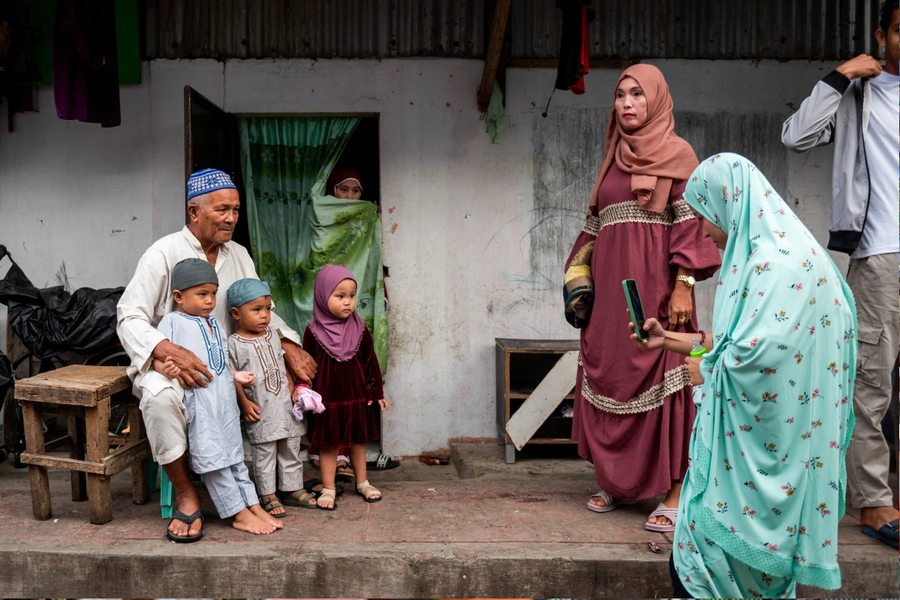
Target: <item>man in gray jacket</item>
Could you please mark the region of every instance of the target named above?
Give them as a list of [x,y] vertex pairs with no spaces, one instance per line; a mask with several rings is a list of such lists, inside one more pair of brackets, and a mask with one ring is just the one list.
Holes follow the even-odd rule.
[[891,402],[891,372],[900,342],[900,313],[898,309],[900,250],[898,239],[898,191],[900,139],[898,109],[900,78],[898,74],[898,0],[886,0],[881,9],[876,39],[885,50],[885,65],[864,54],[842,64],[819,82],[797,112],[784,123],[782,141],[790,149],[799,152],[831,143],[835,144],[832,181],[833,195],[828,249],[851,254],[847,279],[857,303],[859,352],[854,397],[856,425],[848,452],[847,469],[852,504],[860,509],[863,532],[898,549],[898,514],[888,482],[890,454],[880,426]]

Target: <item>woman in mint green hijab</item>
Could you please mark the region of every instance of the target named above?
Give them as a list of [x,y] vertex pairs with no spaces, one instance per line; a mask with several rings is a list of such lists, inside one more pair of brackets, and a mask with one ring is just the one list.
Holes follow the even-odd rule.
[[[683,197],[704,223],[704,230],[724,252],[715,300],[712,335],[703,341],[709,351],[702,359],[688,358],[693,383],[703,385],[694,393],[698,409],[690,450],[690,463],[681,498],[673,551],[673,579],[677,595],[696,597],[794,597],[797,582],[837,590],[841,582],[837,559],[838,523],[844,512],[846,451],[853,425],[852,392],[856,361],[856,313],[852,294],[825,250],[773,189],[761,172],[743,156],[726,153],[704,160],[690,178]],[[692,335],[666,332],[652,319],[645,325],[652,337],[645,345],[689,354]]]

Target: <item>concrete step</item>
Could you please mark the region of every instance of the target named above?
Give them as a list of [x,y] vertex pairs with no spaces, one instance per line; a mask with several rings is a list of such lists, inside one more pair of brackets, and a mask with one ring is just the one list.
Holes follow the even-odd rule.
[[[214,508],[202,489],[206,536],[200,543],[186,545],[169,543],[164,536],[166,522],[159,517],[158,494],[144,507],[131,504],[130,476],[126,471],[112,478],[114,520],[102,526],[89,525],[86,503],[71,502],[67,474],[51,471],[53,519],[33,521],[26,472],[12,470],[6,462],[0,468],[0,597],[374,597],[521,597],[541,598],[668,597],[671,593],[666,560],[672,544],[672,536],[647,532],[642,524],[658,500],[647,500],[600,516],[583,506],[596,487],[592,479],[572,480],[535,475],[506,479],[486,477],[456,481],[452,467],[415,466],[370,475],[370,479],[384,491],[384,501],[368,505],[348,490],[334,512],[289,508],[284,531],[257,537],[238,532],[214,516]],[[801,587],[800,597],[898,597],[898,553],[862,535],[857,520],[850,514],[841,527],[840,550],[844,587],[834,593]],[[646,542],[653,540],[663,548],[660,554],[651,553]],[[434,481],[400,480],[434,473]]]

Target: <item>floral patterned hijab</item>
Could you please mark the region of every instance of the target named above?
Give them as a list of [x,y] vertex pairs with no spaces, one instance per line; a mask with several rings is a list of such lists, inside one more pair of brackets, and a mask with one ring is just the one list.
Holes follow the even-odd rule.
[[[766,573],[829,589],[840,587],[840,574],[837,562],[837,525],[844,511],[846,451],[853,425],[852,396],[857,351],[855,306],[851,292],[827,253],[752,162],[740,155],[724,152],[702,162],[690,177],[683,197],[693,209],[728,234],[715,300],[713,320],[713,347],[700,367],[705,379],[690,452],[692,464],[681,503],[675,542],[689,534],[683,527],[698,528],[706,538],[737,560]],[[676,549],[676,567],[705,574],[704,556]]]

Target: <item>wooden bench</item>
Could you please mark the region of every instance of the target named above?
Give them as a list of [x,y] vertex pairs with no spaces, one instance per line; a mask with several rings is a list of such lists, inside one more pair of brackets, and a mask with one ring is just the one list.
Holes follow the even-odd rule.
[[[15,382],[15,398],[22,403],[26,444],[26,452],[22,454],[22,461],[28,465],[34,519],[45,520],[52,516],[47,468],[59,468],[71,470],[72,501],[88,501],[91,524],[104,524],[112,519],[110,477],[131,466],[132,472],[133,501],[137,504],[146,503],[149,498],[149,488],[146,459],[150,451],[137,399],[130,394],[132,386],[124,367],[72,365]],[[123,445],[110,454],[109,418],[111,405],[127,405],[130,428]],[[49,441],[45,440],[41,415],[45,411],[68,416],[68,435]],[[70,449],[69,458],[47,455],[50,450],[68,445]]]

